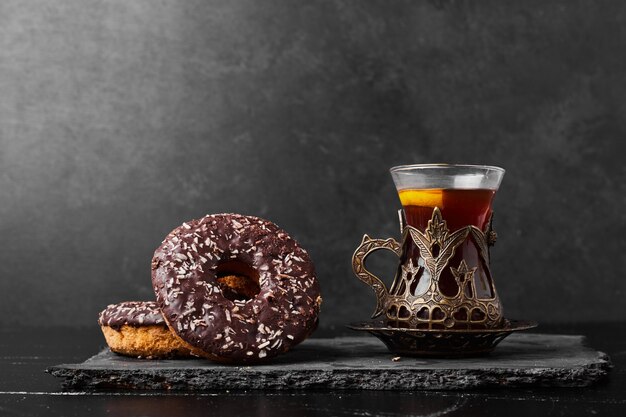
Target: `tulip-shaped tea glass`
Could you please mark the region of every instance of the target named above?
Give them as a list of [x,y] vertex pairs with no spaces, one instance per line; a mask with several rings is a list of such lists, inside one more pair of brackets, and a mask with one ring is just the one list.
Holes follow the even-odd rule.
[[[366,235],[354,254],[352,261],[353,269],[358,278],[373,288],[378,302],[372,318],[384,315],[386,320],[371,324],[354,324],[349,327],[358,330],[366,330],[380,337],[390,349],[404,353],[457,354],[487,352],[512,331],[535,327],[533,323],[504,321],[502,308],[490,269],[490,247],[497,237],[492,228],[492,203],[504,174],[503,168],[488,166],[430,164],[397,166],[390,169],[403,209],[399,211],[402,234],[401,244],[393,239],[373,239]],[[399,264],[393,283],[390,288],[365,268],[365,260],[373,252],[380,249],[390,250],[399,257]],[[428,333],[433,337],[430,346],[415,342]],[[410,340],[398,341],[391,330],[396,330],[395,336],[412,336]]]

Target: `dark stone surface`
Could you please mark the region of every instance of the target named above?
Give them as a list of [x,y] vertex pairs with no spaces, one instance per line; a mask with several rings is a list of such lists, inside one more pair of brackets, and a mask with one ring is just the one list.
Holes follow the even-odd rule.
[[507,316],[547,322],[623,320],[626,280],[618,279],[626,269],[626,172],[623,161],[626,132],[626,3],[621,0],[530,0],[526,1],[304,0],[133,0],[3,0],[0,4],[0,224],[0,326],[94,326],[99,311],[112,302],[151,299],[150,258],[166,233],[186,220],[217,212],[238,212],[269,218],[298,239],[317,264],[324,301],[320,331],[367,318],[375,302],[370,290],[351,275],[350,258],[365,232],[374,237],[397,236],[396,209],[400,206],[386,168],[400,163],[455,162],[496,164],[508,169],[495,204],[495,227],[500,237],[492,253],[494,278]]
[[572,417],[605,416],[621,416],[626,406],[626,323],[596,323],[561,326],[542,326],[542,333],[586,335],[589,345],[608,353],[615,367],[601,383],[579,388],[534,387],[503,389],[499,386],[462,390],[433,391],[429,390],[384,391],[372,390],[237,390],[185,391],[89,390],[63,390],[59,379],[44,373],[45,369],[60,363],[79,363],[100,350],[104,343],[100,329],[95,326],[81,329],[56,327],[0,329],[0,413],[28,417],[53,416],[72,417],[120,415],[166,417],[202,415],[259,417],[276,416],[306,416],[316,417],[339,416],[377,416],[394,417],[417,416],[476,417],[518,417],[556,415]]
[[331,339],[310,339],[290,353],[267,365],[238,367],[221,365],[198,359],[180,360],[141,360],[123,357],[105,350],[83,363],[59,365],[48,369],[53,375],[65,379],[64,386],[73,389],[189,390],[230,389],[332,389],[399,390],[449,390],[488,387],[583,387],[591,385],[606,375],[610,367],[610,360],[605,354],[583,346],[583,336],[531,334],[514,334],[503,341],[496,351],[486,357],[459,359],[428,359],[401,357],[396,361],[380,342],[372,338],[350,337]]

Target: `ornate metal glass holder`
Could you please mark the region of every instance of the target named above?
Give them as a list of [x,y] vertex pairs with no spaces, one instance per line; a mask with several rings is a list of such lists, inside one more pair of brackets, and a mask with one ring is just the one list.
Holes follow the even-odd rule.
[[[484,231],[473,224],[450,230],[439,206],[433,207],[431,217],[423,231],[407,223],[404,210],[399,210],[402,235],[402,245],[393,239],[373,239],[366,235],[352,257],[352,264],[355,275],[374,290],[376,297],[376,307],[371,319],[384,315],[384,319],[350,324],[349,328],[368,332],[380,338],[391,351],[407,355],[430,356],[469,356],[488,353],[503,339],[514,331],[524,330],[537,326],[534,322],[508,320],[504,318],[502,306],[494,285],[490,269],[490,247],[494,244],[497,236],[492,227],[490,206],[494,191],[486,204],[489,215]],[[368,271],[365,266],[365,259],[375,250],[386,249],[396,254],[401,261],[393,283],[389,290],[380,279]]]

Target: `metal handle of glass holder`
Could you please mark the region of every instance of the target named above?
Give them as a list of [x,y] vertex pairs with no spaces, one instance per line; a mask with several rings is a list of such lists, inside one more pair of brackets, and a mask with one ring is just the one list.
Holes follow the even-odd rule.
[[372,316],[374,318],[382,314],[385,306],[385,301],[388,296],[388,290],[383,282],[377,277],[365,268],[365,261],[368,256],[376,250],[385,249],[393,252],[399,258],[401,255],[401,246],[394,238],[382,239],[372,239],[366,234],[363,238],[361,243],[355,252],[352,258],[352,267],[355,274],[359,279],[371,287],[375,293],[377,302],[375,310]]

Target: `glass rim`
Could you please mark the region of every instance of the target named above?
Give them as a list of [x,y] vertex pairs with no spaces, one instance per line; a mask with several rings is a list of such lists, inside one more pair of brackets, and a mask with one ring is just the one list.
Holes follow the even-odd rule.
[[470,168],[495,171],[503,173],[507,172],[505,169],[497,166],[485,165],[461,164],[433,163],[429,164],[411,164],[401,165],[395,166],[389,169],[391,173],[432,168],[440,169],[463,168]]

